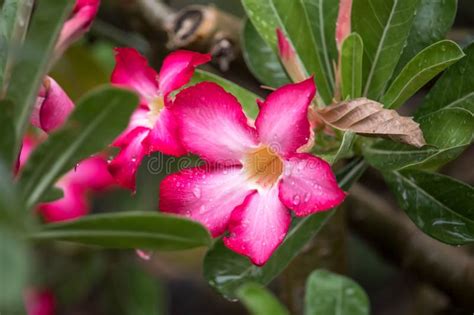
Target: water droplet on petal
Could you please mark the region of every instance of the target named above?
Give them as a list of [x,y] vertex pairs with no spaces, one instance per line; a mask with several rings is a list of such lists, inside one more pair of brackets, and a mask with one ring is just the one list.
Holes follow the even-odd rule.
[[293,204],[295,205],[299,205],[301,201],[301,199],[299,195],[294,195],[293,198]]
[[305,193],[304,200],[305,203],[307,203],[310,199],[311,198],[311,194],[309,193]]
[[194,196],[198,199],[201,197],[201,190],[200,188],[196,186],[197,187],[194,187],[192,191]]

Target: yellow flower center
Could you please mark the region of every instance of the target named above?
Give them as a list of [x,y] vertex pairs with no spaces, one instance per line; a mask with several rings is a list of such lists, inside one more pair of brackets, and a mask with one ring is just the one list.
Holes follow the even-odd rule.
[[148,118],[152,127],[154,126],[159,115],[161,111],[164,107],[164,101],[163,97],[159,96],[150,101],[148,105],[150,110],[148,114]]
[[264,187],[270,187],[274,185],[278,180],[283,171],[283,161],[275,151],[271,148],[267,146],[262,146],[247,155],[244,162],[244,169],[247,174],[249,179],[254,181],[258,184]]

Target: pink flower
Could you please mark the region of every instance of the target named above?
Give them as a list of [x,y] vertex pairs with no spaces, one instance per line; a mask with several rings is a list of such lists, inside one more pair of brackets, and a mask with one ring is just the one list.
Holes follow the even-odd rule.
[[112,144],[122,149],[109,166],[109,170],[119,184],[131,190],[135,190],[135,174],[144,156],[157,151],[170,155],[179,156],[186,153],[177,135],[176,122],[170,111],[171,104],[170,93],[188,83],[193,74],[195,67],[209,61],[211,55],[185,51],[174,51],[164,59],[159,75],[148,64],[145,58],[132,48],[116,48],[116,65],[112,75],[112,83],[135,90],[140,95],[141,104],[132,116],[128,128]]
[[83,216],[89,213],[90,209],[89,198],[88,194],[91,192],[100,192],[113,185],[114,181],[107,169],[107,162],[102,156],[96,156],[85,159],[81,162],[72,170],[67,173],[57,182],[55,186],[63,191],[64,196],[60,199],[50,202],[39,204],[37,208],[38,211],[46,222],[57,222],[75,219]]
[[25,307],[28,315],[54,315],[56,312],[56,300],[52,292],[48,290],[39,290],[33,289],[27,291],[25,295]]
[[336,27],[336,38],[337,46],[340,48],[344,40],[351,32],[351,20],[352,0],[340,0],[339,6],[339,10]]
[[[90,192],[100,192],[114,185],[114,180],[108,171],[107,162],[102,156],[93,156],[82,161],[72,170],[67,173],[57,182],[55,186],[63,191],[64,196],[57,200],[50,202],[42,203],[37,206],[37,210],[42,216],[46,222],[56,222],[74,219],[88,214],[90,209],[89,196]],[[32,152],[41,140],[32,136],[26,136],[23,140],[22,148],[18,160],[18,169],[21,170]]]
[[160,188],[160,211],[186,216],[200,222],[216,237],[228,230],[230,234],[224,238],[225,245],[236,252],[248,256],[255,265],[263,265],[286,236],[291,220],[290,208],[298,216],[305,216],[335,207],[344,200],[345,194],[339,187],[328,163],[310,154],[300,153],[298,149],[309,141],[310,127],[308,120],[308,107],[316,92],[313,77],[302,82],[285,85],[272,93],[260,105],[260,112],[253,127],[248,124],[248,120],[236,98],[214,83],[201,83],[184,90],[177,95],[172,110],[176,116],[183,145],[189,151],[198,155],[207,162],[204,166],[183,170],[164,179]]
[[48,76],[44,80],[37,97],[36,102],[31,117],[31,123],[35,126],[47,132],[49,132],[62,126],[67,119],[74,108],[74,104],[68,96],[55,80]]
[[65,23],[60,33],[58,41],[56,45],[56,54],[59,55],[63,53],[72,43],[79,39],[82,35],[88,31],[98,11],[100,4],[100,0],[77,0],[72,13],[69,19]]

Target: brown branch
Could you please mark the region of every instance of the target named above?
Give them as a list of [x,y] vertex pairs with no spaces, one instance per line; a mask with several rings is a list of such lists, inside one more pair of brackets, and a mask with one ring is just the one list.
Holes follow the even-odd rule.
[[212,5],[190,5],[177,12],[162,2],[155,0],[136,0],[137,12],[141,14],[144,20],[157,31],[165,31],[168,35],[168,41],[167,45],[169,49],[186,48],[202,52],[210,52],[214,60],[222,71],[228,70],[230,63],[240,56],[240,38],[241,20],[230,14],[218,9]]
[[382,255],[409,272],[446,293],[454,302],[467,307],[474,307],[474,259],[462,249],[443,244],[429,237],[418,229],[407,216],[393,208],[382,198],[365,187],[356,184],[351,190],[351,207],[348,212],[351,226],[365,239],[375,247]]

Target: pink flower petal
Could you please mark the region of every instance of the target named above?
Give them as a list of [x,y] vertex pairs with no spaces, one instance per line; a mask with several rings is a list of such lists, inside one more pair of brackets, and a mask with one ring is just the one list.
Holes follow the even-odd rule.
[[55,186],[63,190],[64,196],[58,200],[46,203],[39,204],[37,210],[46,222],[57,222],[71,220],[84,216],[89,212],[89,207],[85,192],[85,188],[83,186],[70,183],[66,181],[62,182],[61,181]]
[[200,167],[182,170],[181,172],[170,175],[163,180],[160,186],[159,208],[162,212],[173,213],[193,219],[201,223],[206,226],[214,237],[218,236],[226,230],[229,218],[234,208],[242,203],[246,197],[251,191],[247,184],[246,179],[240,167],[228,167],[211,169],[209,166]]
[[55,80],[50,77],[46,77],[44,80],[36,101],[31,117],[31,123],[38,128],[42,129],[46,132],[50,132],[62,126],[67,119],[74,108],[74,104],[68,96]]
[[57,53],[61,53],[72,43],[80,38],[84,33],[88,31],[97,13],[99,8],[100,2],[99,0],[78,0],[76,3],[71,16],[65,23],[61,31],[58,41],[56,45],[56,49]]
[[250,127],[240,105],[235,97],[216,84],[208,82],[203,82],[184,90],[178,94],[172,107],[179,125],[179,131],[183,145],[190,151],[211,162],[217,162],[222,165],[234,165],[239,164],[245,153],[255,147],[257,142],[255,129]]
[[352,4],[352,0],[340,0],[339,6],[339,10],[336,27],[336,41],[339,48],[341,47],[342,43],[346,37],[350,34],[351,30],[351,16]]
[[127,127],[114,141],[112,145],[118,147],[122,147],[128,145],[128,143],[132,141],[135,136],[134,130],[137,128],[144,129],[142,128],[150,129],[153,127],[151,122],[149,118],[149,110],[142,107],[138,107],[133,113],[130,119],[129,123]]
[[309,154],[295,154],[284,161],[285,167],[283,177],[279,184],[279,196],[281,200],[286,206],[294,211],[297,216],[305,216],[317,212],[330,209],[337,206],[344,201],[346,194],[339,186],[329,164],[323,160]]
[[20,171],[26,163],[30,155],[39,143],[39,140],[27,135],[23,138],[21,150],[19,155],[17,163],[16,172]]
[[289,211],[281,202],[278,197],[278,188],[275,186],[270,189],[256,192],[248,196],[243,204],[235,209],[230,219],[229,226],[230,236],[224,238],[224,244],[237,253],[247,256],[256,265],[264,265],[285,237],[291,221],[291,217]]
[[94,156],[82,161],[71,171],[66,175],[68,182],[72,183],[76,185],[80,185],[88,189],[96,191],[101,191],[109,187],[115,183],[115,182],[108,170],[108,164],[106,160],[101,156]]
[[147,148],[143,146],[143,141],[148,135],[150,131],[149,129],[141,127],[137,127],[127,135],[129,142],[127,143],[122,143],[121,150],[119,154],[113,159],[109,165],[108,170],[118,184],[133,191],[135,190],[135,176],[138,169],[143,158],[147,153]]
[[160,112],[153,128],[150,132],[148,136],[144,141],[144,146],[148,148],[148,153],[159,151],[167,155],[180,156],[186,154],[186,150],[182,145],[178,135],[178,128],[176,120],[171,111],[165,106]]
[[196,67],[202,64],[209,62],[211,58],[210,54],[202,54],[190,51],[182,50],[171,52],[164,60],[159,75],[159,87],[164,96],[167,97],[169,93],[179,88],[188,83],[192,76]]
[[271,93],[267,98],[261,108],[255,123],[261,142],[270,146],[278,152],[283,155],[294,152],[301,146],[308,142],[310,135],[310,125],[308,119],[308,108],[315,94],[316,90],[313,77],[302,82],[294,84],[288,84]]
[[47,290],[30,289],[26,291],[25,298],[25,306],[27,315],[54,315],[56,312],[56,301],[55,297],[51,291]]
[[159,97],[158,90],[157,74],[155,70],[148,65],[148,61],[136,49],[130,48],[115,48],[116,56],[115,54],[116,64],[112,74],[111,81],[114,84],[131,89],[137,92],[141,97],[143,104],[146,104],[154,99],[154,98]]

